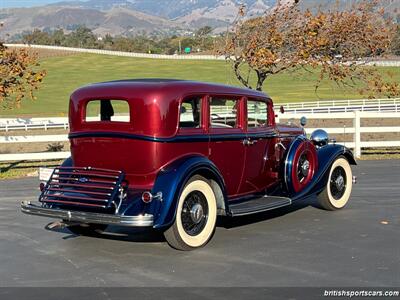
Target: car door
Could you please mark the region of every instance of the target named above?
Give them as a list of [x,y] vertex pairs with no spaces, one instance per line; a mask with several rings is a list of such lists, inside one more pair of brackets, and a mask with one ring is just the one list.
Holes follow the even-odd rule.
[[275,135],[275,129],[273,125],[273,112],[271,104],[268,100],[264,99],[246,99],[245,108],[245,126],[247,135],[247,139],[245,153],[245,159],[243,177],[240,188],[239,193],[243,194],[261,192],[277,179],[272,177],[273,172],[274,154],[273,139]]
[[209,158],[217,167],[221,173],[225,181],[228,196],[231,198],[237,196],[241,181],[243,170],[245,155],[245,148],[243,141],[246,137],[243,127],[242,121],[243,107],[243,98],[228,96],[210,95],[208,103],[209,105],[209,113],[208,124],[210,140],[209,143]]

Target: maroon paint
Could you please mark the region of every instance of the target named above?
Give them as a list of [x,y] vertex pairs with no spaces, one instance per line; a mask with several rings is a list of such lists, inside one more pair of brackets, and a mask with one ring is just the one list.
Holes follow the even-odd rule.
[[[278,173],[275,145],[280,141],[286,145],[296,136],[302,133],[302,129],[292,126],[276,125],[271,100],[263,93],[251,90],[221,85],[184,81],[158,82],[122,81],[94,84],[79,89],[70,96],[70,117],[71,134],[85,133],[92,134],[102,132],[128,134],[162,139],[182,136],[227,135],[236,133],[247,134],[245,104],[247,97],[269,102],[268,110],[270,123],[267,129],[256,129],[257,132],[263,130],[283,136],[275,138],[259,140],[255,145],[244,146],[242,140],[226,141],[176,142],[156,142],[144,140],[113,137],[95,137],[95,136],[71,138],[71,152],[75,167],[92,167],[125,171],[130,188],[145,189],[151,188],[160,169],[180,157],[192,154],[207,156],[218,167],[225,181],[229,197],[261,191],[280,178],[270,175]],[[209,129],[208,95],[222,95],[240,98],[238,123],[240,128]],[[129,101],[131,122],[85,122],[85,110],[87,102],[94,99],[119,99]],[[203,115],[201,128],[187,129],[178,129],[180,102],[186,97],[192,95],[204,96],[202,111]]]

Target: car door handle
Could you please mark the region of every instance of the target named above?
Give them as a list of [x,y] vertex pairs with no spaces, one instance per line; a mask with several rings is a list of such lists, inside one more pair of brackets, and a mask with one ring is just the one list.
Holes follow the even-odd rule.
[[249,145],[253,145],[257,143],[257,140],[252,140],[249,138],[244,139],[242,142],[244,143],[242,144],[247,146]]

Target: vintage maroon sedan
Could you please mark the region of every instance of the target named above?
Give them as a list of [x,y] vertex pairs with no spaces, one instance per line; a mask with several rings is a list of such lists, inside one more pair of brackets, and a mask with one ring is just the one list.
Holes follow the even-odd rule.
[[345,147],[329,141],[326,132],[318,130],[307,140],[303,128],[292,125],[276,124],[273,104],[269,96],[261,92],[229,86],[180,80],[145,79],[141,80],[126,80],[92,84],[79,89],[72,94],[69,108],[70,127],[71,157],[54,171],[49,181],[41,187],[42,191],[38,203],[23,202],[21,210],[25,213],[61,219],[74,232],[104,230],[107,225],[116,225],[162,229],[169,244],[176,249],[188,250],[204,246],[214,233],[217,215],[233,217],[251,214],[286,206],[311,195],[318,195],[321,206],[329,210],[336,210],[345,206],[350,196],[353,178],[350,164],[356,164],[351,151]]

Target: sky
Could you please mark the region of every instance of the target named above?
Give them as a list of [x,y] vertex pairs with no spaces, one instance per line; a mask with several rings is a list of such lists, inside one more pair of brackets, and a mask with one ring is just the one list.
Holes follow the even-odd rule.
[[[28,7],[44,5],[46,4],[59,2],[63,0],[0,0],[0,8],[15,7]],[[68,1],[72,1],[70,0],[65,0]]]

